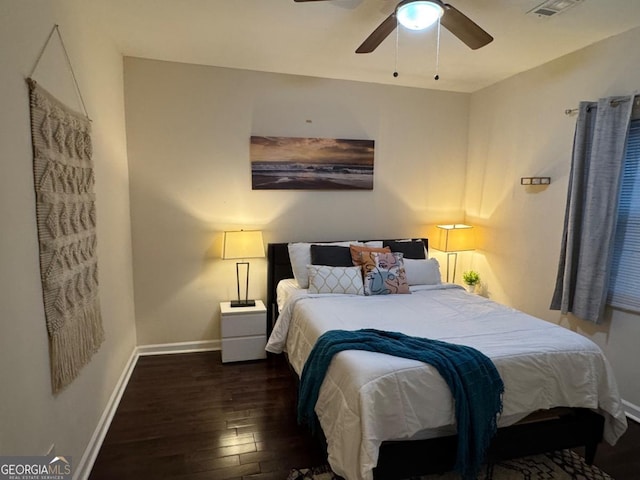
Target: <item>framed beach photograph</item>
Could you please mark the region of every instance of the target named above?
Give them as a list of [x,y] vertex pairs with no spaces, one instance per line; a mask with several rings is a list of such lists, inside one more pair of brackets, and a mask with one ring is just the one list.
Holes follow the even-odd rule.
[[257,190],[288,189],[320,190],[373,190],[374,140],[366,140],[251,136],[250,155],[252,174],[252,189]]

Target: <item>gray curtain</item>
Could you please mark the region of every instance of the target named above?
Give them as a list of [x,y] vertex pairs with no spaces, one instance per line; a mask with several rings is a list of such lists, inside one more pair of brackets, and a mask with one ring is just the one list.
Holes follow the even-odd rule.
[[551,310],[559,310],[564,314],[570,312],[579,317],[597,323],[601,318],[606,302],[617,213],[618,201],[626,142],[633,104],[633,96],[604,98],[596,102],[581,102],[577,120],[561,250],[555,290],[551,304]]

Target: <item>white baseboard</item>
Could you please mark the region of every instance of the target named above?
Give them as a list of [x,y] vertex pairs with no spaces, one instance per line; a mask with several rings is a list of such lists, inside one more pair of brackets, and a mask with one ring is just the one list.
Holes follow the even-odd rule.
[[86,480],[89,476],[115,413],[138,359],[137,348],[134,348],[128,361],[111,395],[103,413],[84,453],[74,472],[73,480]]
[[138,346],[134,349],[114,389],[96,428],[82,457],[75,470],[72,480],[87,480],[90,474],[101,447],[128,383],[137,361],[140,356],[151,355],[200,352],[220,350],[221,346],[220,339],[210,341],[187,342],[177,343]]
[[640,407],[629,402],[625,400],[622,400],[625,412],[626,415],[633,420],[640,423]]
[[208,341],[182,342],[178,343],[156,344],[138,346],[137,351],[139,356],[168,354],[185,353],[189,353],[220,350],[221,348],[221,340],[210,340]]

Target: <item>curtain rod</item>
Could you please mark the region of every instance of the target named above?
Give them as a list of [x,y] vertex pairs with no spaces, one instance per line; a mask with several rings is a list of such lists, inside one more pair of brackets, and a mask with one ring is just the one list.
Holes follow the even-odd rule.
[[[629,100],[627,99],[614,99],[609,102],[610,106],[615,107],[616,107],[622,103],[626,102]],[[579,108],[574,108],[570,109],[567,109],[564,111],[565,115],[571,115],[577,113],[579,110]],[[594,106],[590,106],[587,108],[588,112],[591,108],[596,108],[596,105],[592,105]],[[634,96],[634,101],[638,102],[638,96]]]

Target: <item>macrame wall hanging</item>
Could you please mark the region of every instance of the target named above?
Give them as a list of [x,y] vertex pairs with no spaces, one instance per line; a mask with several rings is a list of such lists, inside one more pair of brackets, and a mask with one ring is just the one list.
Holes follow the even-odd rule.
[[[43,297],[50,352],[52,389],[54,394],[59,392],[77,377],[82,367],[88,363],[104,339],[98,292],[98,272],[96,238],[96,212],[94,188],[95,182],[90,131],[91,124],[57,24],[55,25],[45,44],[27,81],[29,88],[34,180],[36,196],[36,212]],[[32,77],[54,33],[58,35],[84,111],[84,115],[70,109],[42,88]]]

